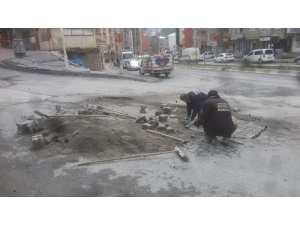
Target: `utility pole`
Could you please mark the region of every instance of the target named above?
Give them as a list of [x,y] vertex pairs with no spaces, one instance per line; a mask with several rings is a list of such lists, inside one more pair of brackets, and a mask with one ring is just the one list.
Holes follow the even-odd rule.
[[68,58],[66,52],[65,40],[64,37],[63,28],[60,28],[62,40],[63,49],[64,53],[64,61],[66,69],[67,70],[71,70],[69,69]]

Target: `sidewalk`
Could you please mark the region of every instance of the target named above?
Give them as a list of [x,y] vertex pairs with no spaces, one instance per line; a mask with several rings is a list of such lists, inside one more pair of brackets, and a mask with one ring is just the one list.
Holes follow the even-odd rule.
[[144,82],[156,82],[159,80],[156,78],[148,78],[140,77],[142,78],[132,76],[129,74],[124,74],[120,75],[119,68],[115,67],[110,67],[106,65],[106,71],[91,71],[87,68],[83,68],[69,61],[69,66],[70,70],[68,72],[65,68],[63,57],[59,52],[35,51],[26,51],[26,57],[22,58],[14,58],[13,49],[0,48],[0,67],[8,69],[21,71],[28,72],[35,72],[47,74],[60,75],[82,76],[91,77],[107,78],[129,80]]

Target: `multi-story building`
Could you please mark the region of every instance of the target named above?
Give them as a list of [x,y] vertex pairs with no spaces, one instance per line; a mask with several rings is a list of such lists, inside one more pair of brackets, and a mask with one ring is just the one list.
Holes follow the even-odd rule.
[[124,49],[132,51],[135,55],[140,55],[142,50],[142,29],[138,28],[124,28]]
[[166,50],[166,38],[161,36],[159,38],[159,53],[164,53]]
[[141,53],[142,55],[146,54],[146,53],[148,49],[148,38],[144,30],[145,29],[141,29]]
[[198,47],[199,49],[200,47],[200,52],[210,51],[219,52],[224,52],[228,49],[230,40],[229,37],[228,28],[194,28],[193,31],[193,45]]
[[300,28],[287,28],[286,31],[287,42],[287,46],[290,50],[291,53],[300,53]]
[[176,33],[171,33],[173,34],[168,35],[167,40],[168,38],[168,46],[170,51],[176,51]]
[[285,35],[285,28],[229,28],[230,38],[233,43],[232,45],[234,52],[246,53],[253,49],[262,48],[283,49],[284,52],[288,52],[291,50],[287,44],[288,41]]

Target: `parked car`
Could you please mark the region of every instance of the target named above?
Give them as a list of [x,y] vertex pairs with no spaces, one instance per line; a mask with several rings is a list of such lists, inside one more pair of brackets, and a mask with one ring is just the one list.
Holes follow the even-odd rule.
[[211,59],[215,58],[215,53],[213,52],[207,52],[203,53],[200,57],[200,59],[204,60],[203,59],[203,58],[207,59]]
[[139,62],[134,60],[127,62],[126,65],[127,70],[131,71],[134,70],[140,70]]
[[215,64],[216,62],[220,62],[222,63],[227,61],[228,62],[234,62],[234,58],[232,54],[228,53],[219,53],[221,54],[217,54],[219,55],[215,57],[214,60]]
[[300,64],[300,55],[298,56],[294,59],[294,62],[298,64],[299,66]]
[[183,50],[181,54],[181,57],[179,58],[179,62],[183,62],[182,61],[190,63],[191,62],[197,62],[201,61],[200,58],[200,53],[199,48],[187,48]]
[[272,49],[257,49],[252,51],[243,57],[243,61],[247,63],[248,62],[255,62],[259,63],[266,62],[273,62],[274,60],[274,53]]

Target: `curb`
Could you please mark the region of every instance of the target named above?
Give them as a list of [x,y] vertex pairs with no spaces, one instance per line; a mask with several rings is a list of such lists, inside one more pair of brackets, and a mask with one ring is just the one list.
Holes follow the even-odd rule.
[[174,63],[174,66],[183,68],[187,68],[203,70],[219,70],[235,72],[241,72],[254,73],[263,74],[261,73],[268,74],[277,75],[296,76],[300,76],[300,71],[294,70],[286,70],[268,69],[264,69],[250,68],[232,67],[220,67],[214,66],[210,67],[206,66],[200,67],[196,67],[180,65],[175,65]]
[[50,74],[52,75],[75,76],[92,77],[101,78],[118,79],[135,81],[152,83],[159,82],[159,80],[153,81],[153,82],[143,79],[126,76],[120,75],[110,74],[107,72],[94,72],[96,71],[90,72],[85,72],[65,71],[59,71],[43,69],[34,68],[18,66],[6,60],[2,60],[4,61],[0,61],[0,67],[5,69],[18,71],[34,73]]

